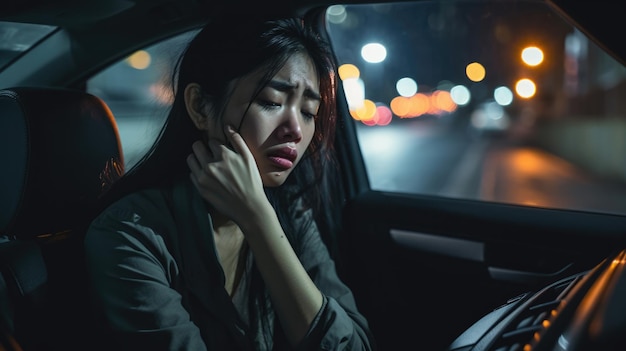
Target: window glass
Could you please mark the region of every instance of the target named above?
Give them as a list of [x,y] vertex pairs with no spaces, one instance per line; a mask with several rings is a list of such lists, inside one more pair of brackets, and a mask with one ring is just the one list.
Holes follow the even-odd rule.
[[542,207],[626,214],[626,70],[623,66],[543,3],[531,1],[481,2],[426,2],[331,6],[326,13],[326,25],[339,65],[339,75],[349,111],[355,125],[371,188],[378,191],[431,195]]
[[191,31],[163,41],[142,50],[139,50],[110,66],[88,80],[87,85],[87,91],[103,99],[110,109],[115,117],[119,132],[127,170],[134,166],[149,149],[155,141],[169,111],[173,98],[171,79],[172,71],[178,57],[196,31]]
[[53,26],[25,23],[20,23],[0,21],[0,70],[13,60],[31,48],[43,38],[54,31],[57,28]]

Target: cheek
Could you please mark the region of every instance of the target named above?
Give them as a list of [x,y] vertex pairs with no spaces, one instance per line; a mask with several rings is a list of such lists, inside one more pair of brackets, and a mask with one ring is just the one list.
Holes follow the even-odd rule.
[[302,149],[301,151],[303,152],[308,149],[309,146],[314,136],[315,132],[315,123],[311,123],[306,125],[302,125],[302,140],[299,144],[298,147]]
[[265,126],[257,124],[258,119],[256,119],[252,116],[248,115],[239,132],[246,143],[251,152],[256,156],[256,154],[268,138],[269,134],[263,127]]

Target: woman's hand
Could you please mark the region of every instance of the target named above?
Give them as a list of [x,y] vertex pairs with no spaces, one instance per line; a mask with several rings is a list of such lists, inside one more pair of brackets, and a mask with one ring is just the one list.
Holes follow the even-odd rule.
[[233,220],[238,225],[242,226],[245,221],[255,217],[254,213],[262,206],[270,206],[263,189],[262,181],[254,158],[240,134],[234,131],[232,127],[228,126],[225,131],[226,136],[232,145],[234,151],[214,140],[209,140],[208,147],[201,141],[197,141],[192,145],[193,153],[187,157],[187,163],[191,171],[190,176],[193,183],[204,199],[222,214]]
[[233,145],[234,151],[215,141],[209,141],[208,149],[201,141],[193,143],[193,153],[186,159],[191,171],[191,178],[200,193],[217,211],[233,220],[241,229],[254,256],[257,265],[274,303],[275,310],[285,328],[285,332],[292,345],[297,345],[304,337],[322,306],[324,298],[300,262],[263,190],[263,183],[254,158],[241,136],[229,127],[226,131],[228,141]]

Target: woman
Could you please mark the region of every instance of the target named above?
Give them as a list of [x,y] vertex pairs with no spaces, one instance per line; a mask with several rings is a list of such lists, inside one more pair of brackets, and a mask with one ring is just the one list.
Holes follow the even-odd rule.
[[173,107],[157,144],[144,160],[110,190],[109,206],[92,223],[86,237],[87,262],[96,301],[119,347],[158,350],[366,350],[374,348],[366,321],[358,311],[351,291],[341,282],[316,224],[332,231],[332,221],[321,212],[320,200],[329,194],[332,160],[332,133],[335,121],[335,67],[328,47],[301,19],[265,20],[223,18],[208,24],[190,43],[179,61]]

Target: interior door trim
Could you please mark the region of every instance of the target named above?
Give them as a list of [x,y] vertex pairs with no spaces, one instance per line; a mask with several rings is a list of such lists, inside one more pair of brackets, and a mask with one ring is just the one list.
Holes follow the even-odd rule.
[[396,229],[390,229],[390,234],[391,238],[396,244],[420,251],[439,254],[479,262],[484,262],[484,256],[485,247],[484,243],[463,239],[447,237],[436,235]]

